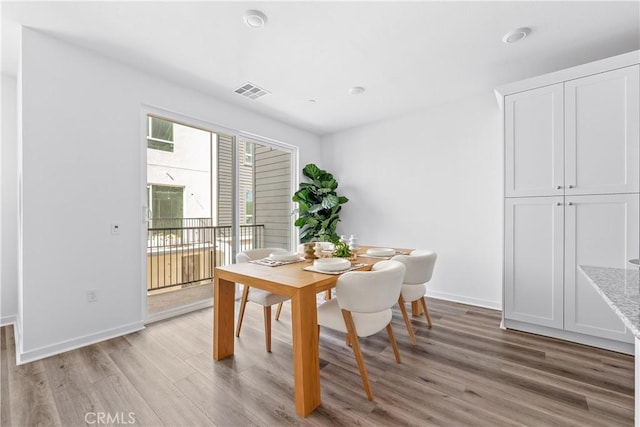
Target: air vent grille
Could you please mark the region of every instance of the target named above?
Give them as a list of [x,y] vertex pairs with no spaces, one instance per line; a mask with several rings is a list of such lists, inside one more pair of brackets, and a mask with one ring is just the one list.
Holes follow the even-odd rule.
[[234,92],[239,94],[242,96],[252,99],[257,99],[266,95],[270,94],[270,92],[250,82],[246,82],[246,83],[234,90]]

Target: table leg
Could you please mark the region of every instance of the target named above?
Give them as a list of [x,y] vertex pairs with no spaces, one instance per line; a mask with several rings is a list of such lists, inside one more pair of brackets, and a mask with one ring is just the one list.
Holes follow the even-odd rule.
[[640,426],[640,341],[637,337],[634,339],[635,343],[635,397],[634,401],[635,405],[634,414],[634,423],[635,427]]
[[418,300],[411,302],[412,308],[412,315],[415,316],[420,316],[423,312],[422,307],[419,300]]
[[215,277],[214,282],[214,305],[213,328],[213,359],[220,360],[233,355],[234,351],[234,307],[235,283]]
[[321,404],[320,389],[319,354],[316,300],[316,295],[314,286],[297,289],[291,298],[292,318],[293,352],[294,374],[294,387],[296,411],[300,416],[307,416]]

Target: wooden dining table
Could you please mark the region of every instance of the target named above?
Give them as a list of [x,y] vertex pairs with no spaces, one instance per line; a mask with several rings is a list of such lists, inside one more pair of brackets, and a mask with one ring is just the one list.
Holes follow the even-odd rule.
[[[291,313],[293,348],[294,392],[296,412],[305,418],[321,404],[317,310],[316,294],[334,288],[340,275],[320,273],[305,270],[313,261],[305,261],[272,267],[253,263],[241,263],[217,267],[214,271],[213,358],[217,361],[232,356],[234,352],[235,284],[239,283],[289,297],[291,301]],[[359,256],[355,262],[367,264],[357,270],[370,270],[374,264],[383,259]],[[359,252],[364,254],[368,247],[362,247]],[[398,249],[399,252],[409,252],[405,249]]]

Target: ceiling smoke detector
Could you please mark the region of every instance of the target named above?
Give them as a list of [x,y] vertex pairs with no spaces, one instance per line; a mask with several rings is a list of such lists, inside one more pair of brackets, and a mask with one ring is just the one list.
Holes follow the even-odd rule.
[[502,42],[508,44],[512,44],[520,41],[527,37],[527,35],[531,32],[530,28],[522,27],[511,31],[504,35]]
[[252,99],[257,99],[266,95],[270,94],[270,92],[250,82],[246,82],[246,83],[234,90],[234,92],[245,97]]
[[352,95],[359,95],[364,93],[366,89],[363,87],[359,86],[355,86],[349,89],[349,94]]
[[244,13],[243,17],[245,24],[251,28],[256,29],[261,29],[266,25],[267,21],[267,16],[263,12],[256,10],[248,10]]

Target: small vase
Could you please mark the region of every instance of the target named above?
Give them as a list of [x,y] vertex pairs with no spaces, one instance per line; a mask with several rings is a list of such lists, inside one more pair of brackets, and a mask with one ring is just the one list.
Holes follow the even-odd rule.
[[310,260],[314,260],[318,257],[315,256],[315,244],[313,243],[305,243],[304,246],[304,255],[305,259]]

